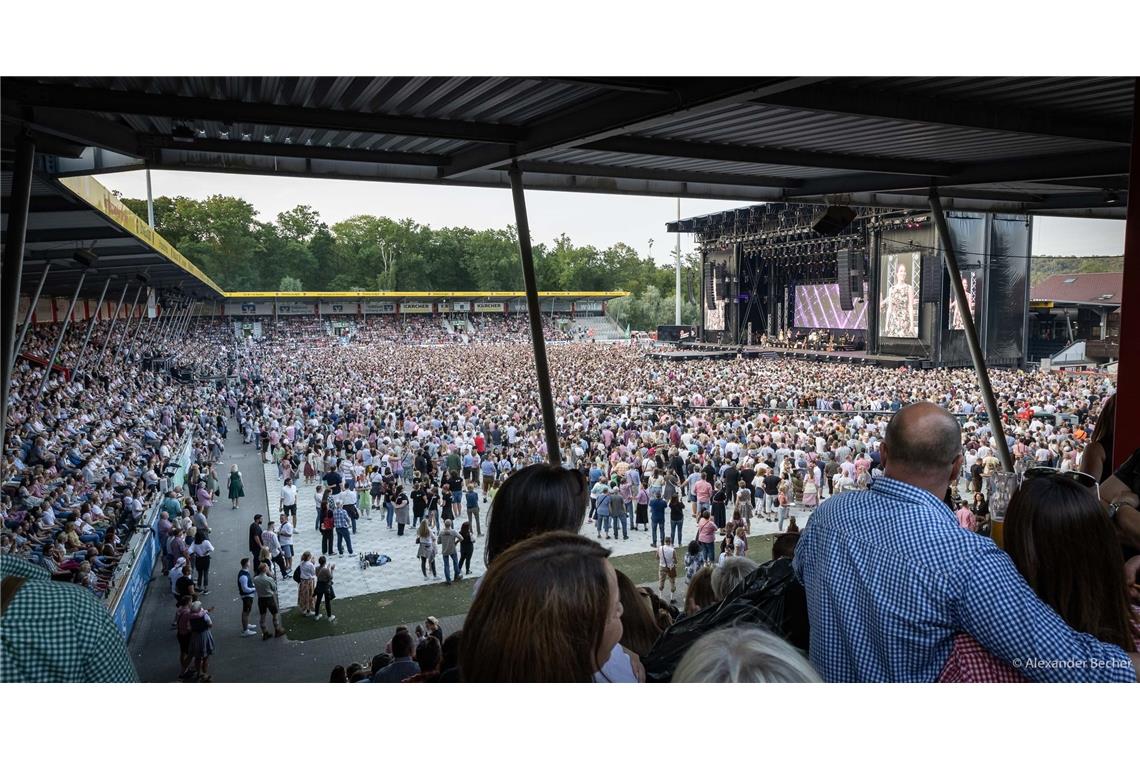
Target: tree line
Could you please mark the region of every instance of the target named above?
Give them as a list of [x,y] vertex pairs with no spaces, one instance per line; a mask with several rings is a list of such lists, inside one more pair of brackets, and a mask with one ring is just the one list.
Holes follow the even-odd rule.
[[[155,226],[158,232],[226,291],[371,291],[523,290],[516,228],[474,230],[467,227],[433,228],[410,219],[394,220],[385,216],[358,215],[330,225],[309,205],[300,205],[278,214],[273,222],[262,221],[252,204],[238,197],[215,195],[202,200],[163,196],[154,199]],[[549,243],[536,243],[533,248],[539,290],[578,291],[627,290],[632,295],[611,301],[608,313],[624,326],[643,331],[674,322],[675,268],[658,264],[621,241],[606,248],[575,245],[565,233]],[[691,254],[682,262],[683,323],[696,324],[700,294],[699,258]],[[146,199],[120,199],[141,218],[147,218]]]

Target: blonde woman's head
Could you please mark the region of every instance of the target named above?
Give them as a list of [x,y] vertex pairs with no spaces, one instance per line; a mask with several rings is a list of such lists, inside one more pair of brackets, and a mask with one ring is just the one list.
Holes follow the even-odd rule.
[[676,668],[672,679],[672,683],[820,683],[821,679],[809,662],[793,647],[783,639],[758,626],[742,626],[720,629],[706,634],[691,646]]

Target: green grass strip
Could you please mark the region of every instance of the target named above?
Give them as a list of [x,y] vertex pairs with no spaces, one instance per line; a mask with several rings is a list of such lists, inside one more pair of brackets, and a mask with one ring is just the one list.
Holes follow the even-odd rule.
[[[441,582],[334,600],[333,606],[337,619],[334,624],[303,617],[295,607],[283,615],[283,622],[290,639],[303,641],[394,626],[423,620],[431,614],[441,618],[466,613],[471,604],[475,578],[470,578],[448,586]],[[657,578],[657,560],[654,550],[612,558],[612,564],[638,584],[656,583]],[[750,537],[748,556],[759,563],[769,560],[775,536]]]

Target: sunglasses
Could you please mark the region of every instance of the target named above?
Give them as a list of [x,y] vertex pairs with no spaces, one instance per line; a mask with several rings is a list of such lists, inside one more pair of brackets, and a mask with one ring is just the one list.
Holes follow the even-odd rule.
[[1099,482],[1092,475],[1074,470],[1063,471],[1054,467],[1033,467],[1026,470],[1023,474],[1023,482],[1034,478],[1051,477],[1070,480],[1095,492],[1099,502],[1100,496]]

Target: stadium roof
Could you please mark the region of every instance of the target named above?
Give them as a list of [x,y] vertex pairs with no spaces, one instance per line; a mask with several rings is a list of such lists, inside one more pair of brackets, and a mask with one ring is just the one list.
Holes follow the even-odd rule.
[[826,201],[840,195],[849,204],[925,208],[930,187],[937,186],[946,208],[1124,218],[1134,82],[1128,77],[805,77],[695,78],[385,77],[79,77],[75,78],[4,78],[4,121],[24,124],[60,145],[47,170],[64,174],[150,168],[498,187],[508,187],[507,165],[518,159],[527,188],[759,201]]
[[1123,272],[1106,272],[1102,273],[1060,274],[1052,275],[1031,288],[1031,301],[1049,301],[1057,303],[1086,304],[1102,306],[1118,306],[1122,303],[1123,280]]
[[[22,278],[28,290],[34,289],[47,263],[51,261],[50,286],[44,294],[71,296],[83,267],[72,258],[77,250],[93,252],[97,258],[81,290],[80,297],[97,297],[107,275],[115,276],[119,282],[134,282],[136,274],[147,274],[151,287],[181,287],[187,294],[198,298],[221,295],[217,285],[131,213],[97,182],[75,178],[61,181],[43,175],[33,178]],[[12,171],[6,166],[0,174],[3,192],[3,228],[7,228]]]

